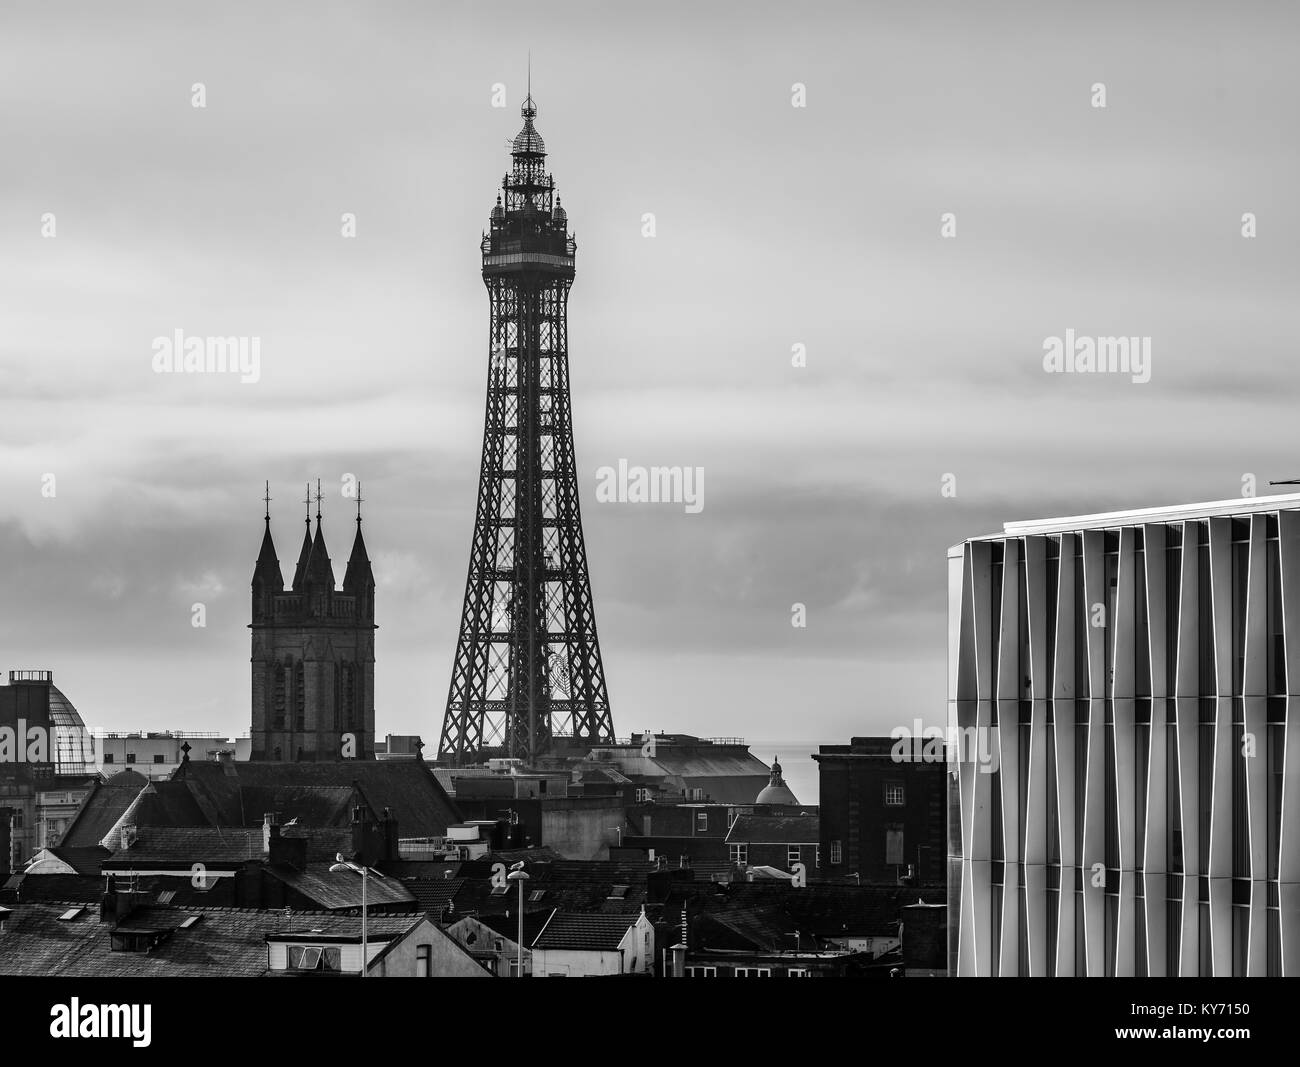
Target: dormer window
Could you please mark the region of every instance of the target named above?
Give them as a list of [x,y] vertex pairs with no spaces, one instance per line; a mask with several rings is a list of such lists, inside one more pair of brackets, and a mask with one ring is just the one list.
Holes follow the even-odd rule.
[[338,947],[295,945],[288,948],[287,959],[288,970],[303,971],[321,971],[338,972],[341,968],[341,953]]

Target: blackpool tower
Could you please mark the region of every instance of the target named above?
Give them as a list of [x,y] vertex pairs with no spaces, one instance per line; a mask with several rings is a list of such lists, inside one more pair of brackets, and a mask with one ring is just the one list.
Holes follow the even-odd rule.
[[512,161],[481,243],[483,279],[488,292],[490,314],[486,412],[477,504],[464,601],[438,755],[446,764],[462,765],[497,756],[531,760],[613,741],[612,719],[599,646],[581,521],[572,429],[567,342],[567,298],[575,273],[575,245],[551,175],[545,172],[546,147],[534,124],[536,109],[530,92],[522,107],[523,127],[512,143]]

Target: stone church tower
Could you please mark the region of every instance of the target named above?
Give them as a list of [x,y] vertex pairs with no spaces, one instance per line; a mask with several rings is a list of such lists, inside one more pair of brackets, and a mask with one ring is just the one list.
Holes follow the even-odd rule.
[[252,699],[251,760],[318,761],[374,758],[374,578],[362,536],[359,485],[356,534],[341,589],[336,591],[334,574],[321,528],[319,484],[314,538],[309,515],[291,589],[286,591],[270,528],[269,495],[265,531],[252,582]]

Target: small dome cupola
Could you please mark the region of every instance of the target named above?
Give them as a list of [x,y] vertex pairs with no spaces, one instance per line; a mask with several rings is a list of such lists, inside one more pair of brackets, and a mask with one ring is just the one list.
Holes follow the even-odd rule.
[[772,765],[769,784],[761,790],[755,801],[756,804],[769,804],[798,805],[798,800],[786,784],[782,776],[782,769],[777,756]]
[[553,209],[552,216],[554,222],[561,224],[567,222],[567,212],[562,208],[561,198],[557,196],[555,205]]
[[500,194],[497,194],[496,203],[491,213],[492,220],[501,220],[505,218],[505,213]]

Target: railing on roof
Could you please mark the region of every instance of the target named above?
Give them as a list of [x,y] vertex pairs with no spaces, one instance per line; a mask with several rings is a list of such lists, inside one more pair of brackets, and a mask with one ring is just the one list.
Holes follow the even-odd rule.
[[188,738],[209,740],[213,739],[228,740],[247,739],[249,735],[232,735],[223,732],[213,731],[114,731],[97,728],[92,731],[94,737],[108,739],[184,739]]
[[9,675],[9,682],[52,682],[52,671],[46,670],[10,670]]

